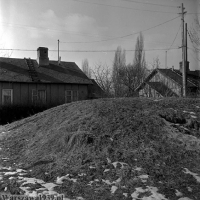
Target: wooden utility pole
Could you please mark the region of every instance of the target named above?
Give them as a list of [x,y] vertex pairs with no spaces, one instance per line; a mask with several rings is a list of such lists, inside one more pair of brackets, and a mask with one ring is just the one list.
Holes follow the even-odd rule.
[[186,67],[185,63],[186,65],[185,58],[185,41],[184,37],[185,39],[184,28],[184,14],[187,12],[184,12],[184,8],[185,9],[183,5],[183,4],[182,2],[181,6],[182,26],[182,81],[183,85],[182,90],[183,88],[182,96],[185,97],[186,97]]
[[188,57],[188,53],[187,40],[187,34],[188,32],[187,27],[187,23],[185,23],[185,55],[186,65],[187,67]]
[[58,64],[59,62],[59,58],[60,60],[59,55],[59,39],[58,42]]

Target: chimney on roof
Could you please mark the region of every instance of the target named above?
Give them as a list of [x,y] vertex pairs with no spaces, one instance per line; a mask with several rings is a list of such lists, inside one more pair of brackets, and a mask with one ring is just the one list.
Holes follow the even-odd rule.
[[174,66],[172,66],[172,71],[174,71]]
[[[186,73],[188,73],[190,71],[189,66],[189,62],[187,60],[186,67]],[[182,62],[179,62],[179,70],[182,74]]]
[[37,50],[37,61],[39,66],[48,66],[49,64],[48,52],[48,48],[44,47],[39,47]]

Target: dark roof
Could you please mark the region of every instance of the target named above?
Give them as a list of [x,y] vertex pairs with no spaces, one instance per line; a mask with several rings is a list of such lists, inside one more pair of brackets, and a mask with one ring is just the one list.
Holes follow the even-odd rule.
[[147,83],[150,87],[154,89],[164,97],[167,96],[169,97],[176,96],[178,95],[176,94],[170,89],[162,83],[160,82],[147,82]]
[[[181,86],[182,86],[182,72],[181,74],[179,70],[165,69],[158,69],[156,70],[161,71],[159,72],[163,74],[163,75],[168,77],[177,83]],[[190,87],[194,87],[198,85],[194,85],[196,84],[192,82],[189,78],[189,75],[187,81],[187,86]]]
[[[49,61],[49,65],[47,66],[38,66],[38,64],[36,60],[31,59],[40,82],[53,83],[64,83],[85,84],[92,84],[92,82],[83,72],[74,62],[61,62],[59,66],[57,61]],[[26,63],[26,59],[10,58],[6,58],[0,57],[0,81],[17,82],[33,82],[32,79],[29,74],[29,69]]]
[[[156,68],[158,69],[154,69],[146,78],[136,89],[136,91],[137,91],[144,87],[147,82],[149,82],[149,81],[155,74],[159,72],[164,75],[164,76],[169,78],[181,86],[182,86],[182,74],[179,70],[171,69],[166,69]],[[195,71],[189,71],[187,74],[187,87],[200,87],[200,73],[195,73]]]

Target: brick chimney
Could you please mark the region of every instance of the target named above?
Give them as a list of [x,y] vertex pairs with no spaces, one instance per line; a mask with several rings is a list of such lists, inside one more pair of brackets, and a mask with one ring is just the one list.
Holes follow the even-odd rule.
[[[188,73],[190,71],[189,66],[189,62],[187,60],[186,69],[186,73]],[[179,70],[182,74],[182,62],[179,62]]]
[[37,61],[39,66],[48,66],[49,64],[48,52],[48,48],[44,47],[39,47],[37,50]]

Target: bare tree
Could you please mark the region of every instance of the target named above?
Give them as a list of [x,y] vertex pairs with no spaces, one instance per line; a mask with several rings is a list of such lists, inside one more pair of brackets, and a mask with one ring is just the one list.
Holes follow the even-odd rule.
[[124,89],[126,97],[127,96],[134,96],[135,94],[134,92],[137,87],[141,83],[142,83],[144,79],[147,75],[147,71],[145,59],[144,46],[144,39],[142,35],[143,34],[140,34],[137,39],[136,43],[135,52],[133,63],[133,64],[124,65],[120,68],[119,73],[120,77],[119,75],[121,81],[125,87]]
[[200,60],[200,22],[198,18],[194,20],[194,23],[192,27],[190,27],[189,32],[188,30],[190,41],[191,41],[194,48],[193,50],[196,55],[196,56],[199,62]]
[[90,70],[88,59],[84,59],[82,62],[82,70],[86,75],[88,78],[91,78],[91,68]]
[[123,88],[122,81],[120,75],[120,70],[124,68],[126,64],[126,59],[125,50],[121,50],[123,49],[119,46],[118,45],[116,52],[115,50],[115,55],[113,64],[112,77],[114,93],[116,97],[123,96]]
[[97,63],[94,70],[92,70],[92,75],[93,73],[94,78],[97,83],[101,88],[104,92],[104,95],[107,97],[111,97],[112,95],[112,73],[110,68],[105,64],[103,64],[99,63],[98,65]]
[[135,47],[135,53],[133,63],[135,70],[136,75],[137,73],[136,84],[138,85],[142,83],[147,74],[146,75],[147,71],[145,58],[144,43],[144,38],[141,32],[140,34],[137,38],[136,44]]

